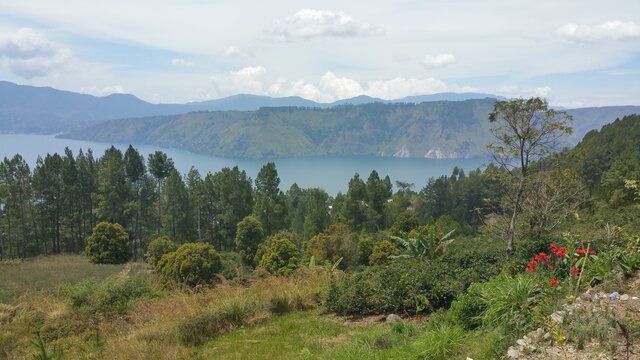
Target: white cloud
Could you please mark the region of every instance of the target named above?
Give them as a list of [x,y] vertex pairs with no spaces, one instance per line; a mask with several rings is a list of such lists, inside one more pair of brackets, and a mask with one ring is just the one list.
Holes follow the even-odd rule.
[[489,91],[497,95],[501,95],[512,98],[517,97],[530,97],[534,96],[537,97],[548,98],[552,94],[553,90],[550,86],[537,87],[533,88],[525,88],[517,86],[510,85],[508,86],[502,86],[495,89]]
[[278,21],[267,33],[277,40],[282,41],[307,40],[312,38],[333,37],[343,38],[356,37],[365,37],[378,35],[382,33],[380,29],[369,24],[358,21],[342,12],[334,12],[326,10],[302,9],[292,16],[288,17],[282,21]]
[[253,57],[253,53],[250,49],[246,48],[246,49],[233,45],[231,45],[225,50],[224,55],[224,56],[229,57]]
[[171,60],[171,64],[175,66],[191,67],[191,66],[195,65],[194,62],[179,58],[175,58]]
[[85,93],[96,96],[104,96],[112,94],[123,94],[129,92],[119,85],[111,85],[113,86],[99,87],[95,86],[83,88],[80,89],[80,92]]
[[432,69],[443,68],[455,63],[457,61],[454,55],[450,54],[440,54],[436,55],[426,55],[423,63],[428,69]]
[[44,76],[68,63],[71,57],[72,53],[70,49],[61,47],[47,39],[44,35],[29,28],[22,28],[14,32],[0,33],[0,59],[7,64],[9,68],[13,73],[26,79]]
[[268,94],[275,96],[298,96],[320,102],[329,102],[364,95],[390,100],[415,95],[429,94],[446,91],[453,91],[461,89],[450,87],[441,80],[430,78],[423,79],[398,77],[388,80],[369,81],[365,87],[356,80],[345,77],[339,77],[328,71],[316,84],[306,82],[301,80],[289,83],[281,79],[269,87]]
[[414,78],[410,78],[396,77],[396,78],[384,81],[374,81],[368,83],[367,95],[384,99],[395,99],[415,95],[430,94],[452,90],[442,81],[431,77],[422,79]]
[[240,69],[240,70],[228,72],[221,75],[215,75],[210,78],[219,96],[226,96],[241,93],[263,94],[263,87],[262,78],[267,72],[266,68],[258,65],[259,66],[251,66]]
[[640,38],[640,25],[639,25],[632,21],[624,22],[616,20],[617,21],[608,21],[594,26],[573,24],[574,23],[567,24],[561,27],[556,30],[557,34],[571,42],[593,42],[606,39],[622,40],[629,39],[636,39]]

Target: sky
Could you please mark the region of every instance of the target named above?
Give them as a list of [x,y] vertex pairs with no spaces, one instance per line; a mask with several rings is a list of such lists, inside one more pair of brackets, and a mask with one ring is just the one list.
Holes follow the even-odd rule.
[[480,92],[512,97],[544,96],[554,105],[569,107],[616,105],[640,105],[640,1],[596,0],[471,0],[321,1],[275,0],[270,2],[242,0],[118,0],[102,1],[80,0],[0,0],[0,79],[26,85],[45,86],[102,96],[112,93],[130,93],[152,103],[180,103],[220,98],[241,93],[275,96],[299,96],[323,103],[363,95],[387,99],[442,92]]

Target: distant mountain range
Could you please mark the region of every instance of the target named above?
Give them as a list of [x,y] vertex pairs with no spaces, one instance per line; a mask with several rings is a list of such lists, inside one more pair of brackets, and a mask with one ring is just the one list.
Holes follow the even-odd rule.
[[303,107],[326,108],[348,104],[356,105],[375,102],[390,103],[415,103],[446,100],[453,101],[488,98],[502,98],[491,94],[471,93],[445,93],[407,97],[395,100],[385,100],[364,96],[360,96],[331,103],[319,103],[296,96],[275,98],[275,97],[241,94],[214,100],[181,104],[154,104],[146,102],[130,94],[114,94],[102,97],[59,90],[48,87],[36,87],[0,81],[0,132],[28,132],[55,133],[67,131],[107,120],[148,116],[173,115],[199,111],[254,111],[264,107]]
[[[473,93],[447,93],[409,97],[389,101],[363,96],[327,104],[318,103],[298,97],[273,98],[268,96],[238,95],[216,100],[183,104],[150,104],[131,95],[117,94],[99,97],[45,88],[18,85],[0,81],[0,132],[18,132],[65,133],[62,137],[103,142],[114,142],[155,145],[183,149],[199,153],[229,157],[266,158],[335,155],[362,155],[408,157],[449,158],[473,157],[485,154],[485,144],[491,141],[487,116],[498,96]],[[567,145],[574,145],[588,132],[624,116],[640,112],[639,106],[611,106],[565,110],[574,116],[574,132]]]

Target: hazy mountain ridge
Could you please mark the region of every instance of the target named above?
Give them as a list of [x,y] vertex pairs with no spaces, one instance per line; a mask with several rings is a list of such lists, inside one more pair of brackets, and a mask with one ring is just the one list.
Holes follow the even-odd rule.
[[461,94],[449,93],[415,96],[394,100],[385,100],[364,96],[341,100],[331,103],[320,103],[295,96],[277,98],[259,95],[239,94],[220,99],[180,104],[152,104],[129,94],[116,94],[100,97],[43,87],[20,85],[0,80],[0,132],[28,132],[53,133],[72,130],[103,121],[124,118],[182,114],[197,111],[255,111],[262,107],[308,107],[327,108],[347,104],[361,104],[377,102],[389,103],[471,99],[472,98],[501,98],[490,94],[466,93]]

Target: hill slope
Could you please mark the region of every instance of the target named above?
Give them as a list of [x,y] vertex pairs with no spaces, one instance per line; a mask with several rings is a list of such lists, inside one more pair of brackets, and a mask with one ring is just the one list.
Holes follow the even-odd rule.
[[172,116],[114,120],[69,133],[63,137],[96,141],[140,143],[185,149],[196,152],[220,156],[259,158],[335,155],[365,155],[443,158],[471,157],[483,154],[485,144],[489,139],[487,115],[493,106],[493,99],[453,102],[445,101],[414,104],[383,104],[345,105],[327,109],[282,107],[278,108],[265,108],[252,112],[203,112]]

